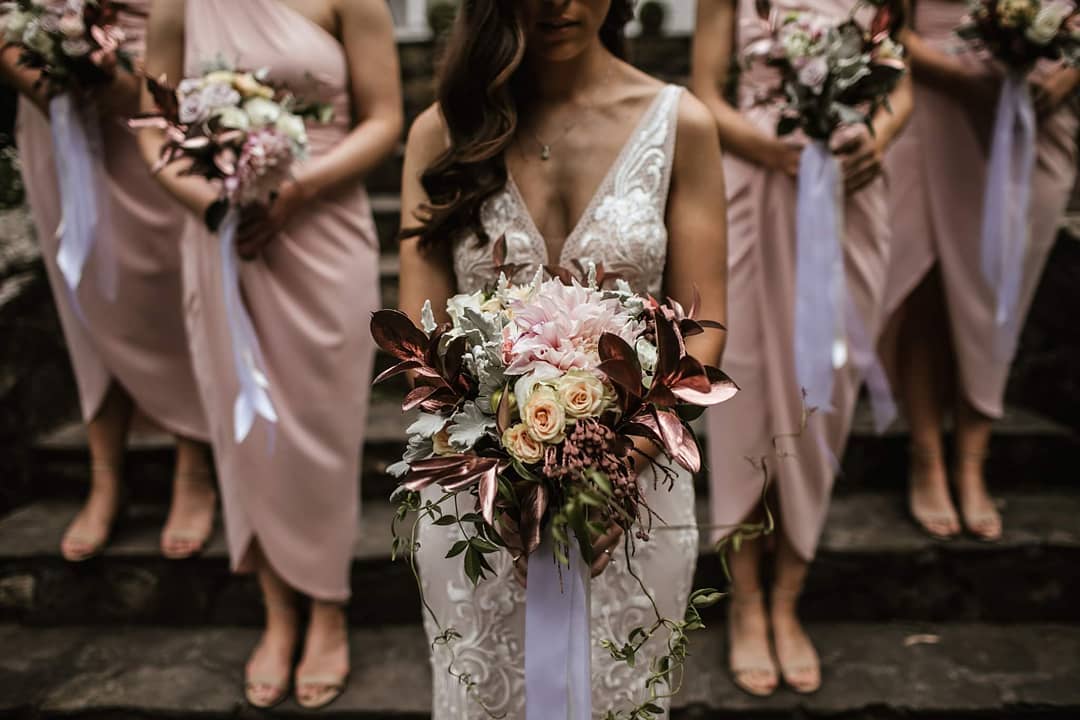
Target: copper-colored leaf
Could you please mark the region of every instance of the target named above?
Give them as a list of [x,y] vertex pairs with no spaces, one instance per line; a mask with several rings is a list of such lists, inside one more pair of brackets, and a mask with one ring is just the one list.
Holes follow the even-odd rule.
[[596,368],[602,373],[615,385],[637,399],[642,394],[642,377],[640,371],[629,362],[622,359],[612,359],[600,363]]
[[530,554],[539,548],[541,541],[541,534],[542,520],[548,506],[548,495],[546,487],[539,482],[531,485],[524,498],[521,510],[521,516],[520,533],[526,554]]
[[658,312],[655,316],[657,354],[656,375],[661,378],[666,378],[676,372],[682,352],[682,345],[672,322]]
[[511,404],[512,392],[508,383],[503,389],[500,396],[496,411],[497,430],[501,436],[510,426],[512,419],[512,413]]
[[379,347],[399,360],[423,359],[428,345],[428,337],[403,313],[396,310],[380,310],[373,313],[371,324],[371,333]]
[[700,451],[693,435],[686,427],[682,420],[675,413],[662,411],[655,413],[658,423],[665,450],[672,459],[690,472],[699,472],[701,463]]
[[498,267],[502,266],[506,263],[507,253],[507,240],[505,234],[497,239],[493,244],[492,253],[494,266]]
[[405,372],[419,368],[421,365],[420,361],[414,360],[406,360],[398,363],[385,370],[381,373],[373,380],[373,384],[378,384]]
[[484,472],[480,479],[479,488],[479,501],[483,518],[490,525],[494,525],[494,506],[498,491],[498,467],[497,463],[492,463]]
[[434,393],[438,391],[439,387],[420,385],[412,389],[406,396],[402,404],[402,408],[403,412],[410,412],[430,397]]
[[600,358],[605,361],[615,359],[626,361],[632,363],[636,370],[640,378],[641,373],[637,355],[633,347],[632,347],[620,337],[611,333],[603,333],[598,342],[598,353]]
[[735,395],[740,390],[735,382],[722,371],[714,367],[708,366],[704,369],[710,385],[708,392],[703,393],[692,387],[681,386],[671,389],[674,395],[685,402],[699,406],[712,406],[726,401]]
[[572,273],[566,268],[559,266],[549,265],[545,265],[544,269],[552,278],[556,278],[565,285],[572,285],[574,278]]
[[461,372],[464,355],[467,349],[467,338],[463,335],[456,338],[449,343],[446,349],[443,362],[444,376],[448,382],[453,382]]

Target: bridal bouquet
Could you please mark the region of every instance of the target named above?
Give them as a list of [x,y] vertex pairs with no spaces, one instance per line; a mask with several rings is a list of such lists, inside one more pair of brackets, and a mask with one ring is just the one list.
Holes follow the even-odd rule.
[[1072,0],[972,0],[967,16],[956,32],[976,50],[986,53],[1006,68],[996,111],[984,201],[981,246],[983,275],[995,294],[995,325],[997,329],[994,352],[1002,361],[1011,358],[1020,330],[1016,314],[1027,243],[1031,177],[1035,166],[1036,116],[1028,80],[1029,73],[1040,59],[1059,60],[1069,66],[1080,67],[1080,14]]
[[117,14],[125,5],[109,0],[10,0],[0,4],[0,27],[5,45],[17,45],[22,51],[20,64],[41,71],[41,80],[51,96],[76,88],[84,88],[111,81],[117,64],[132,71],[132,57],[120,48],[125,34],[116,26]]
[[978,50],[985,51],[1008,67],[1028,72],[1039,59],[1061,59],[1071,66],[1080,66],[1080,15],[1075,4],[1069,0],[971,0],[965,20],[955,32]]
[[205,222],[211,231],[219,232],[226,317],[230,330],[239,389],[234,408],[234,437],[240,443],[250,434],[256,415],[273,424],[278,419],[269,395],[264,363],[256,334],[241,297],[235,247],[241,208],[256,203],[271,204],[274,194],[291,175],[295,163],[307,156],[308,144],[305,117],[327,122],[331,115],[329,106],[301,102],[291,93],[266,83],[267,71],[243,72],[218,68],[199,77],[184,79],[176,90],[150,78],[147,83],[160,112],[136,118],[129,122],[133,128],[154,128],[164,131],[165,141],[153,170],[156,174],[172,163],[184,163],[183,175],[201,177],[221,187],[220,196],[206,211]]
[[[535,617],[565,617],[574,593],[585,596],[593,542],[615,524],[624,530],[628,552],[634,540],[647,541],[653,518],[635,474],[635,439],[651,440],[669,458],[693,473],[700,468],[699,448],[686,419],[731,397],[738,389],[721,370],[704,365],[687,353],[685,339],[719,324],[694,318],[695,309],[637,294],[622,280],[606,290],[602,269],[591,268],[583,285],[565,275],[544,280],[541,269],[529,284],[511,284],[505,276],[490,290],[454,296],[447,304],[450,323],[437,324],[430,303],[425,304],[420,328],[401,312],[385,309],[374,314],[370,327],[377,344],[398,361],[374,380],[378,383],[410,371],[416,378],[402,405],[404,411],[419,410],[402,461],[389,469],[402,480],[398,495],[403,508],[419,509],[419,491],[437,485],[458,512],[436,511],[435,524],[460,526],[463,536],[446,551],[447,558],[460,557],[466,574],[475,584],[493,570],[485,556],[505,548],[528,557],[527,627]],[[586,655],[588,628],[567,634],[546,626],[544,632],[526,632],[526,668],[530,668],[530,645],[583,634]],[[674,483],[677,476],[672,469],[656,461],[658,483]],[[588,603],[579,599],[574,607],[587,615]],[[534,699],[548,695],[534,688]]]
[[761,59],[781,72],[781,89],[786,101],[777,129],[778,134],[785,135],[800,129],[812,139],[827,141],[841,124],[869,124],[876,110],[887,103],[887,98],[905,71],[902,48],[892,38],[893,13],[889,4],[879,6],[869,30],[863,28],[852,17],[838,24],[811,12],[768,12],[761,19],[768,24],[769,33],[765,40],[750,45],[747,54],[749,60]]

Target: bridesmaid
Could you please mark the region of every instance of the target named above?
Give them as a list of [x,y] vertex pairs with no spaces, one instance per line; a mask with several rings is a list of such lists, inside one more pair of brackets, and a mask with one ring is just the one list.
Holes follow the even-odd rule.
[[[152,181],[125,121],[138,109],[139,80],[119,67],[113,83],[92,90],[90,101],[100,115],[106,161],[106,185],[99,190],[107,209],[100,235],[114,246],[117,297],[107,300],[97,281],[102,254],[91,254],[77,292],[78,311],[57,262],[61,208],[48,115],[49,98],[35,85],[40,73],[18,65],[20,50],[8,46],[0,57],[0,74],[21,93],[17,124],[17,140],[28,199],[78,386],[83,419],[87,424],[91,461],[91,492],[62,539],[61,552],[68,561],[85,561],[99,554],[105,547],[125,498],[122,473],[126,440],[135,410],[175,436],[177,448],[172,506],[161,537],[161,549],[167,558],[184,559],[202,550],[212,530],[217,498],[204,449],[208,433],[189,357],[181,308],[179,231],[183,209]],[[125,49],[142,62],[148,0],[127,2],[118,20],[126,36]]]
[[[756,63],[739,74],[736,107],[729,104],[724,95],[737,53],[762,35],[754,0],[699,0],[697,32],[693,53],[693,88],[714,113],[721,139],[728,150],[725,161],[730,232],[729,271],[730,326],[725,368],[743,389],[733,401],[708,413],[712,514],[718,541],[741,523],[762,520],[760,502],[766,475],[775,487],[779,526],[768,609],[761,584],[763,540],[746,541],[731,557],[732,595],[729,607],[729,665],[737,686],[762,697],[776,690],[780,675],[796,692],[816,692],[821,682],[819,657],[796,616],[797,600],[822,530],[838,458],[844,450],[860,380],[859,372],[849,365],[836,373],[832,410],[812,413],[803,428],[803,406],[794,359],[795,211],[800,141],[777,138],[775,131],[780,103],[777,71]],[[840,160],[845,186],[844,248],[848,293],[868,337],[876,337],[880,323],[889,239],[885,184],[881,176],[880,158],[910,113],[911,88],[905,79],[891,97],[892,113],[883,111],[873,118],[874,135],[863,128],[844,128],[834,139],[832,148]],[[778,0],[779,9],[811,11],[843,21],[857,5],[851,0]]]
[[[1029,223],[1030,235],[1023,267],[1022,285],[1007,357],[995,348],[994,297],[980,270],[981,209],[999,78],[986,62],[970,52],[960,52],[953,32],[965,13],[965,3],[946,0],[922,0],[916,5],[914,26],[905,39],[915,80],[916,112],[888,159],[893,231],[901,239],[890,263],[885,306],[891,314],[881,348],[886,366],[890,368],[911,429],[909,502],[912,518],[932,536],[948,539],[965,529],[980,540],[998,540],[1002,534],[1002,519],[986,488],[983,471],[993,421],[1003,414],[1003,398],[1012,354],[1076,178],[1078,117],[1073,93],[1080,82],[1080,72],[1042,61],[1031,80],[1039,121]],[[959,502],[959,516],[951,498],[942,444],[942,417],[952,411],[956,427],[952,477]]]
[[[268,708],[288,696],[291,665],[300,627],[297,594],[311,598],[311,617],[295,679],[297,701],[308,709],[325,706],[341,694],[350,668],[344,607],[349,598],[352,550],[357,527],[359,455],[366,421],[374,348],[367,329],[369,314],[379,307],[378,240],[362,178],[390,153],[400,137],[402,122],[399,76],[391,15],[383,0],[155,0],[147,71],[175,83],[184,77],[201,75],[207,62],[226,57],[240,69],[268,68],[270,82],[287,86],[303,99],[332,102],[335,118],[327,125],[309,124],[311,156],[268,208],[250,208],[243,219],[237,249],[247,261],[240,268],[242,291],[265,357],[272,399],[280,419],[274,427],[259,421],[244,443],[233,442],[232,403],[237,387],[224,311],[218,240],[205,229],[201,218],[220,190],[197,178],[180,178],[172,168],[159,178],[190,210],[182,240],[185,308],[200,389],[210,420],[233,569],[257,574],[266,604],[267,627],[246,668],[246,696],[252,705]],[[162,137],[150,131],[143,136],[146,157],[155,159]]]

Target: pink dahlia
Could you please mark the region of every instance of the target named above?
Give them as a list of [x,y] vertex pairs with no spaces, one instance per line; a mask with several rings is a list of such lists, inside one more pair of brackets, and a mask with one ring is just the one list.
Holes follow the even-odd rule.
[[641,324],[628,313],[617,298],[605,297],[603,293],[577,284],[567,286],[556,280],[549,280],[543,284],[533,298],[527,301],[511,301],[514,335],[505,349],[509,375],[521,375],[535,372],[541,376],[552,376],[576,369],[593,369],[599,364],[598,343],[604,333],[613,333],[632,345],[642,330]]

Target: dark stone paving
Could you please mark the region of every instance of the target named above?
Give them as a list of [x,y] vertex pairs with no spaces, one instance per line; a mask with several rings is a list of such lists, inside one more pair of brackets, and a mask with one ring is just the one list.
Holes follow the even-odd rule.
[[[875,709],[888,708],[894,715],[947,718],[1000,713],[997,717],[1032,717],[1080,711],[1080,684],[1075,681],[1080,654],[1080,627],[1046,625],[1016,627],[984,625],[815,625],[809,630],[821,649],[826,671],[823,691],[806,699],[784,691],[765,701],[746,697],[733,687],[722,664],[724,638],[718,629],[694,635],[686,684],[676,701],[681,717],[783,717],[798,712],[800,717],[872,717]],[[15,715],[103,717],[132,711],[145,718],[188,716],[230,717],[240,710],[240,670],[258,635],[243,629],[174,630],[119,628],[29,629],[0,625],[0,713]],[[324,715],[359,718],[425,717],[430,709],[430,671],[425,640],[419,627],[353,631],[353,674],[347,694]],[[300,712],[290,702],[274,715],[292,715]]]
[[[1001,543],[987,544],[965,539],[941,544],[922,535],[904,516],[899,495],[858,493],[835,497],[819,555],[810,577],[802,609],[809,618],[826,621],[940,620],[1037,621],[1080,622],[1080,522],[1080,494],[1005,495],[1006,535]],[[164,515],[160,508],[136,509],[103,558],[73,566],[58,558],[58,540],[77,507],[72,502],[41,502],[20,510],[0,522],[0,619],[43,624],[143,623],[182,624],[257,624],[262,619],[256,589],[250,579],[229,574],[224,541],[219,532],[202,557],[179,563],[161,559],[157,538]],[[385,503],[365,502],[362,531],[356,546],[352,580],[359,596],[349,609],[355,626],[418,622],[419,610],[414,581],[405,562],[389,562],[391,508]],[[716,554],[703,544],[696,581],[699,587],[725,585]]]

